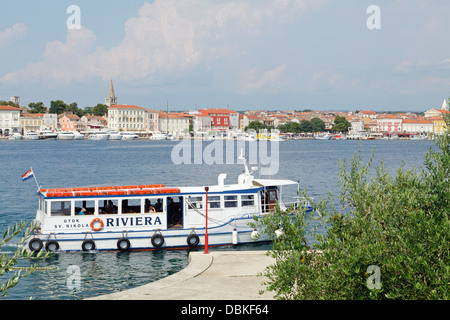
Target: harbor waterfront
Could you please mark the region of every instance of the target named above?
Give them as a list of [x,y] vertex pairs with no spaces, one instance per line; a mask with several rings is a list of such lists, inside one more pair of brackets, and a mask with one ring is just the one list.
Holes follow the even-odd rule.
[[[0,142],[0,158],[2,162],[0,193],[3,204],[0,214],[0,224],[2,232],[8,227],[21,220],[30,221],[34,219],[37,207],[36,185],[31,182],[21,182],[20,175],[32,167],[40,185],[46,188],[52,188],[100,185],[143,185],[161,183],[167,186],[216,185],[218,174],[228,172],[227,182],[242,173],[242,164],[205,164],[177,165],[171,162],[171,152],[178,142],[165,140],[130,140],[125,144],[99,140],[67,141],[46,140],[13,142],[4,140]],[[22,279],[11,291],[5,299],[81,299],[124,290],[162,279],[186,267],[189,250],[159,251],[148,252],[81,252],[59,253],[38,263],[41,269],[27,278]],[[292,140],[279,143],[279,169],[276,177],[299,181],[300,187],[306,187],[311,197],[325,196],[331,189],[335,195],[339,159],[350,159],[361,146],[363,161],[367,161],[375,149],[375,163],[383,159],[387,168],[392,172],[404,162],[406,166],[420,166],[423,162],[423,154],[434,144],[429,141],[419,141],[399,140],[395,141],[373,140],[362,141],[342,140]],[[271,247],[267,243],[234,247],[230,246],[211,250],[266,250]],[[80,276],[80,286],[68,285],[72,275],[69,266],[76,266]],[[212,142],[203,141],[203,149]],[[235,158],[239,153],[235,150]],[[21,266],[27,266],[23,261]]]

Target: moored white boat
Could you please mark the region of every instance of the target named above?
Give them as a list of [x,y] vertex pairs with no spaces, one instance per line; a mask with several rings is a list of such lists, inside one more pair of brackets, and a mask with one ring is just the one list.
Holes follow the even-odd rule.
[[57,138],[58,134],[55,132],[51,130],[41,130],[39,134],[40,138],[40,139],[49,140],[55,140]]
[[74,133],[74,138],[72,139],[77,140],[82,140],[86,137],[84,135],[77,131],[72,131],[73,135]]
[[108,140],[109,136],[109,134],[107,132],[103,131],[96,131],[98,132],[94,132],[88,135],[88,139],[91,140]]
[[147,185],[42,189],[38,191],[39,205],[34,222],[37,228],[35,234],[27,240],[27,246],[30,251],[39,251],[44,249],[48,251],[70,251],[113,250],[117,251],[192,248],[204,246],[207,233],[209,245],[216,246],[269,241],[268,237],[264,236],[250,226],[249,222],[254,222],[253,217],[272,214],[278,200],[281,210],[287,210],[287,205],[283,200],[284,188],[289,185],[298,187],[298,182],[289,180],[255,179],[244,161],[245,170],[238,178],[238,183],[225,185],[226,174],[219,174],[217,185],[209,186],[207,191],[205,187],[166,187],[162,185]]
[[130,132],[121,132],[122,140],[136,140],[138,137],[138,135],[134,133]]
[[8,138],[10,140],[20,140],[22,139],[22,135],[20,133],[14,132],[15,133],[11,133]]
[[317,140],[330,140],[332,137],[332,135],[331,135],[327,133],[328,134],[324,134],[316,135],[314,138]]
[[108,131],[109,136],[108,139],[109,140],[122,140],[122,134],[118,133],[120,132],[114,131]]
[[162,133],[154,133],[148,138],[151,140],[165,140],[167,135]]
[[60,140],[73,140],[74,138],[74,133],[70,131],[62,131],[58,133],[57,139]]
[[29,140],[38,140],[40,139],[39,135],[35,132],[33,131],[29,131],[24,134],[24,139]]

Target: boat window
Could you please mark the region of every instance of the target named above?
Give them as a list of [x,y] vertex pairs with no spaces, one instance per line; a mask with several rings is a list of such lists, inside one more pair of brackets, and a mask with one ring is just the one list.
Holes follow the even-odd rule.
[[93,200],[85,200],[83,201],[75,201],[74,205],[75,209],[75,215],[79,215],[83,208],[85,209],[84,215],[91,215],[95,214],[95,201]]
[[254,195],[241,195],[241,203],[243,207],[246,206],[253,206],[255,204],[254,201]]
[[70,216],[71,214],[71,202],[69,201],[52,201],[51,204],[51,216]]
[[228,195],[224,197],[225,208],[229,208],[236,207],[238,206],[237,201],[237,196],[235,195]]
[[275,202],[277,199],[277,191],[275,190],[269,190],[268,194],[269,200],[269,202]]
[[130,199],[126,199],[122,201],[122,214],[136,214],[136,213],[140,214],[141,212],[141,199],[132,198]]
[[191,209],[202,209],[203,207],[203,197],[198,197],[192,196],[194,197],[189,196],[188,199],[188,208]]
[[220,196],[208,196],[208,208],[211,209],[220,208]]
[[144,211],[145,213],[162,212],[163,210],[163,198],[154,197],[151,197],[144,199]]
[[116,199],[110,199],[106,200],[100,201],[99,206],[99,213],[102,214],[117,214],[118,212],[118,202],[120,202]]

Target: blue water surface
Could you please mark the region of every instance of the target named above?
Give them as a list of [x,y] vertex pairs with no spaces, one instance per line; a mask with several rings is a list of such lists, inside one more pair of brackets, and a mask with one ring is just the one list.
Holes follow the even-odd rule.
[[[22,220],[29,221],[34,220],[37,207],[36,186],[34,178],[22,183],[21,175],[32,167],[39,183],[43,188],[151,184],[164,184],[168,186],[203,186],[216,184],[218,173],[228,173],[225,183],[237,183],[237,177],[244,168],[237,160],[240,151],[237,144],[232,157],[236,160],[230,163],[223,154],[223,164],[194,164],[194,157],[192,148],[191,164],[173,164],[172,152],[178,141],[137,140],[133,141],[60,141],[56,140],[22,141],[0,140],[0,229],[2,233],[10,226]],[[80,299],[124,290],[164,278],[187,267],[189,250],[166,251],[160,250],[147,252],[82,252],[58,253],[47,259],[37,261],[40,270],[23,279],[3,299]],[[368,161],[374,151],[375,165],[383,159],[385,166],[393,173],[404,162],[406,168],[422,165],[428,148],[433,147],[433,142],[401,140],[394,141],[378,140],[359,141],[343,140],[330,141],[322,140],[293,140],[279,143],[278,172],[272,178],[290,179],[298,181],[307,188],[309,195],[316,198],[327,195],[330,189],[336,195],[340,158],[349,160],[360,148],[363,161]],[[216,249],[211,250],[266,250],[271,247],[265,243]],[[70,266],[78,266],[81,280],[78,286],[73,286]],[[15,247],[4,247],[1,252],[12,252]],[[204,141],[202,145],[204,151],[211,142]],[[26,266],[29,261],[21,261],[19,266]],[[4,275],[0,279],[3,283],[8,275]],[[259,176],[260,171],[254,175]]]

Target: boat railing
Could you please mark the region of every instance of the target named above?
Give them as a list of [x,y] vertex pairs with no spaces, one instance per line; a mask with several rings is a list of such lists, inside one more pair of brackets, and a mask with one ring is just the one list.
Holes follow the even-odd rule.
[[313,200],[313,198],[309,198],[296,196],[294,197],[290,197],[286,199],[288,201],[283,201],[283,203],[286,207],[287,208],[291,208],[289,207],[293,206],[293,209],[296,210],[302,208],[311,208],[312,205],[311,204],[310,200]]

